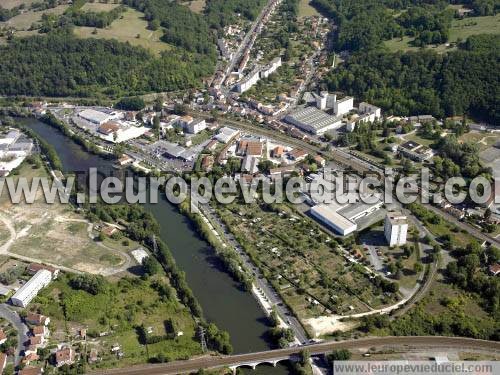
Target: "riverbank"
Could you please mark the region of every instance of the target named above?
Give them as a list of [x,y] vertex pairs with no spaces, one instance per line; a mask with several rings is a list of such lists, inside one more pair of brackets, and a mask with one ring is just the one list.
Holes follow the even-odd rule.
[[[250,293],[243,291],[239,284],[230,277],[211,247],[198,234],[193,222],[180,213],[178,208],[162,198],[158,203],[144,205],[145,210],[151,214],[159,224],[159,238],[167,244],[180,270],[184,273],[187,282],[202,307],[204,316],[207,321],[212,322],[225,331],[229,332],[235,353],[244,353],[269,349],[270,345],[266,338],[265,334],[269,327],[267,318]],[[85,151],[78,145],[55,129],[32,118],[19,119],[20,124],[28,127],[53,146],[61,160],[64,173],[72,173],[72,171],[88,171],[92,166],[106,174],[114,170],[112,161],[91,154]],[[288,372],[283,365],[276,368],[262,368],[257,371],[261,374],[283,374]]]

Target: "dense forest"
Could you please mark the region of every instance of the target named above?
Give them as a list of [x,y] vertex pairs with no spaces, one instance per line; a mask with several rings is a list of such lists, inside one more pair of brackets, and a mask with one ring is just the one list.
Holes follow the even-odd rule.
[[326,83],[330,90],[342,90],[382,107],[388,112],[401,115],[430,114],[440,117],[447,115],[461,115],[467,112],[494,123],[500,123],[499,92],[500,51],[498,47],[500,36],[476,36],[471,38],[458,50],[441,55],[429,50],[403,53],[388,53],[378,50],[358,52],[354,54],[343,64],[327,76]]
[[91,39],[79,39],[74,37],[70,30],[58,30],[45,35],[12,40],[8,45],[0,46],[0,93],[6,95],[53,96],[76,96],[81,97],[94,96],[100,93],[113,96],[154,91],[178,90],[198,85],[201,77],[210,74],[213,68],[212,64],[202,57],[179,52],[165,54],[160,58],[155,58],[146,50],[113,40]]
[[[415,38],[412,43],[417,46],[447,42],[452,19],[455,15],[454,11],[448,8],[449,4],[457,3],[461,4],[465,1],[443,0],[434,1],[424,0],[366,0],[362,2],[355,0],[312,0],[311,3],[320,11],[335,22],[338,26],[338,30],[335,34],[334,42],[336,50],[343,50],[356,51],[379,46],[382,41],[405,35]],[[465,2],[474,11],[473,15],[492,15],[497,13],[500,8],[498,1],[492,0],[470,0]]]

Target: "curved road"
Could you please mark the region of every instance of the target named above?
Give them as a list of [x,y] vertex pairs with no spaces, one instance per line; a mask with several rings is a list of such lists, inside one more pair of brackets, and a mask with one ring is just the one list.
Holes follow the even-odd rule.
[[387,337],[367,338],[337,342],[332,341],[277,350],[228,356],[205,357],[184,361],[178,361],[164,364],[136,366],[122,369],[115,369],[96,372],[92,374],[111,375],[119,374],[124,375],[140,375],[144,374],[153,375],[173,374],[195,372],[201,368],[207,369],[212,368],[236,366],[249,363],[282,360],[290,358],[298,354],[301,350],[306,349],[313,355],[324,354],[336,349],[368,349],[374,347],[402,347],[406,349],[449,349],[487,352],[500,354],[500,342],[454,337],[444,337],[415,336],[411,337]]
[[17,331],[17,338],[18,342],[15,354],[15,364],[18,365],[20,361],[21,357],[21,353],[25,342],[28,341],[28,328],[22,321],[18,314],[7,305],[5,304],[0,304],[0,316],[12,324]]

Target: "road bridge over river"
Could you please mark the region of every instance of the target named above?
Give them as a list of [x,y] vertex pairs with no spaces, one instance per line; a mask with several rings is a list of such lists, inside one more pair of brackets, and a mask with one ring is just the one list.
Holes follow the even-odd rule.
[[208,369],[227,367],[233,369],[244,366],[254,368],[260,364],[275,364],[283,360],[296,359],[302,350],[307,349],[311,355],[321,355],[337,349],[366,350],[377,348],[397,349],[407,351],[418,349],[438,351],[442,352],[448,350],[471,352],[486,352],[500,356],[500,342],[457,337],[423,336],[413,336],[411,337],[376,337],[342,341],[327,341],[319,343],[298,346],[284,349],[236,355],[203,357],[182,361],[177,361],[164,364],[135,366],[122,369],[114,369],[95,372],[91,374],[110,375],[163,375],[195,372],[201,368]]

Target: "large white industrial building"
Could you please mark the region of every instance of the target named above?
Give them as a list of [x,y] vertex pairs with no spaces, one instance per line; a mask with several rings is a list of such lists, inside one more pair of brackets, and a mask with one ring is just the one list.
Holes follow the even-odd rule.
[[19,289],[16,292],[11,298],[11,301],[13,305],[21,307],[26,308],[33,298],[36,297],[39,291],[48,285],[49,285],[52,279],[52,274],[49,270],[42,269],[37,271],[35,275]]
[[320,204],[311,208],[310,212],[313,217],[317,219],[322,223],[327,226],[331,228],[341,235],[345,236],[357,230],[357,224],[339,214],[337,211],[339,207],[335,204]]
[[119,117],[117,113],[111,112],[112,113],[107,113],[88,108],[89,109],[85,109],[78,113],[78,116],[85,120],[97,125],[101,125],[111,120],[115,119]]
[[372,204],[365,203],[361,201],[354,203],[348,203],[344,205],[341,205],[336,202],[319,204],[311,208],[310,213],[315,218],[325,225],[333,229],[338,233],[345,236],[357,230],[358,226],[357,222],[362,219],[374,213],[383,206],[383,202],[381,200]]
[[406,216],[399,212],[389,212],[386,216],[384,224],[384,233],[390,247],[397,246],[404,246],[407,241],[407,236],[408,224]]
[[286,116],[284,120],[289,123],[305,131],[315,134],[321,134],[329,130],[339,128],[342,124],[341,118],[329,115],[321,110],[314,107],[306,107],[293,112]]

